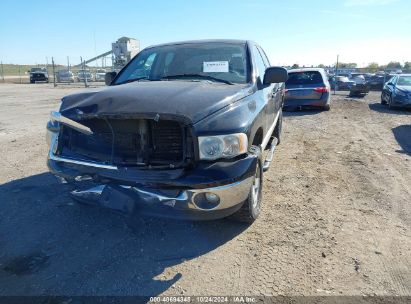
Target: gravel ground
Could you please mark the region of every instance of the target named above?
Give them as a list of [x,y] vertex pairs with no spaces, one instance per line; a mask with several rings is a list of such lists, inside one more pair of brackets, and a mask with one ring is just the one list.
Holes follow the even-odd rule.
[[67,186],[59,185],[46,169],[45,127],[49,111],[57,109],[61,96],[81,89],[70,85],[53,88],[51,84],[23,85],[1,84],[0,89],[0,249],[0,295],[281,295],[411,295],[411,112],[391,111],[379,104],[379,92],[372,92],[363,99],[350,99],[343,91],[333,95],[331,112],[305,111],[285,113],[283,140],[277,150],[271,169],[264,176],[263,210],[261,218],[249,227],[227,220],[208,222],[182,222],[148,218],[139,220],[130,228],[123,217],[104,210],[77,205],[70,200]]

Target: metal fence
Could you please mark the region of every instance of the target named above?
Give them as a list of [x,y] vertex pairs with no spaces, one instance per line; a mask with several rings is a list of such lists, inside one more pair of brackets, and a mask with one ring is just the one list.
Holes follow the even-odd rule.
[[[111,63],[112,61],[105,58],[99,58],[98,65],[96,60],[93,65],[85,65],[81,57],[79,57],[81,64],[71,65],[69,59],[65,63],[55,62],[53,56],[50,63],[34,65],[23,65],[5,64],[0,61],[0,82],[7,83],[30,83],[30,69],[36,67],[45,67],[48,73],[48,82],[53,84],[54,86],[73,85],[86,87],[100,85],[104,84],[104,74],[107,72],[115,70]],[[384,76],[384,82],[389,80],[389,78],[398,71],[394,69],[385,69],[355,68],[338,70],[338,75],[348,75],[354,73],[374,74],[379,73]],[[335,67],[326,67],[325,69],[330,73],[335,74]],[[411,70],[406,70],[402,69],[402,73],[411,73]],[[107,60],[111,65],[106,65]]]
[[33,68],[45,68],[48,75],[48,81],[43,81],[55,85],[53,86],[68,85],[79,85],[87,87],[91,85],[97,85],[104,84],[104,77],[105,73],[113,70],[112,65],[105,65],[103,60],[100,65],[86,65],[83,63],[71,65],[68,60],[67,64],[58,63],[52,58],[51,63],[31,65],[6,64],[0,61],[0,82],[5,83],[26,84],[30,84],[30,70]]

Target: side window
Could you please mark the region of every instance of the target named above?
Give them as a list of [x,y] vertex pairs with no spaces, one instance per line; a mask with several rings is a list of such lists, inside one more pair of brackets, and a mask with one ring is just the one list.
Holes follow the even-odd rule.
[[170,75],[169,68],[173,61],[175,56],[175,53],[173,52],[169,52],[165,54],[162,70],[162,71],[158,73],[161,73],[160,77],[163,77],[167,75]]
[[255,61],[257,71],[257,75],[260,76],[260,80],[263,81],[263,79],[266,67],[262,58],[256,46],[254,46],[253,49],[253,53]]

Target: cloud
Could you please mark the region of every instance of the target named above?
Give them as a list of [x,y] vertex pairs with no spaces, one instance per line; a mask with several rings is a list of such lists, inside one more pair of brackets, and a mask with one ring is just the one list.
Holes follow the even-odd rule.
[[344,5],[349,7],[358,6],[376,6],[385,5],[399,1],[397,0],[345,0],[345,1]]

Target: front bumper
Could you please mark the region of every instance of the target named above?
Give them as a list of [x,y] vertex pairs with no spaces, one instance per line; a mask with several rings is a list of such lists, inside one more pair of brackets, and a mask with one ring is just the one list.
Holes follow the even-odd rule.
[[409,108],[411,108],[411,95],[402,96],[400,95],[395,95],[392,100],[392,102],[391,106]]
[[48,77],[30,77],[30,81],[48,81]]
[[[63,158],[56,156],[53,152],[57,143],[57,134],[51,133],[51,146],[47,162],[50,172],[63,179],[75,182],[91,180],[94,187],[81,191],[76,191],[72,193],[75,199],[126,213],[139,212],[144,214],[183,219],[196,220],[208,220],[226,217],[239,209],[248,196],[253,182],[257,159],[255,155],[247,155],[240,159],[210,163],[200,162],[194,168],[188,169],[155,170],[110,166],[84,161]],[[209,201],[205,193],[217,196],[218,200]]]

